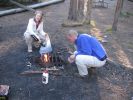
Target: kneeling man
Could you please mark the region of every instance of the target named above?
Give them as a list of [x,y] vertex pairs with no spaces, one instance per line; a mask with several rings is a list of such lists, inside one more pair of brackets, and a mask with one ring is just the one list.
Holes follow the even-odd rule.
[[78,32],[74,30],[70,30],[67,34],[67,38],[70,42],[75,44],[76,45],[76,49],[77,49],[74,53],[74,54],[69,57],[68,60],[71,63],[75,61],[76,64],[78,69],[79,73],[80,76],[84,77],[88,75],[88,68],[95,67],[100,67],[104,65],[106,61],[107,55],[105,50],[102,45],[96,38],[91,36],[87,34],[78,34]]

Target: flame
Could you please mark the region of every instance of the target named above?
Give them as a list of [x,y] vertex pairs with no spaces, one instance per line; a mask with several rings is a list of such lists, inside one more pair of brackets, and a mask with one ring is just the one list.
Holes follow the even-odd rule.
[[48,59],[48,55],[46,54],[42,55],[44,56],[43,60],[46,64],[49,60]]

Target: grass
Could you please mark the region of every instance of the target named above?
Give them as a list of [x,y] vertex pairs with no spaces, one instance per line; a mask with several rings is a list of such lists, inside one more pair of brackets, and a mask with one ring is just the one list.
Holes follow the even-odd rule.
[[113,32],[112,27],[110,27],[106,29],[104,33],[108,34],[106,33],[108,33],[112,34]]
[[121,12],[120,15],[120,17],[123,17],[128,18],[132,16],[133,16],[133,13],[127,12]]

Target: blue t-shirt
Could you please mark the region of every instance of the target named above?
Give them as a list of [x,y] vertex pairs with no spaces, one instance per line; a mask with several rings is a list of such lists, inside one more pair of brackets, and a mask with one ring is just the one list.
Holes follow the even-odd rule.
[[101,59],[106,55],[106,51],[105,50],[101,44],[96,38],[91,36],[87,34],[82,34],[78,35],[78,36],[75,42],[77,48],[77,52],[76,56],[79,55],[89,55],[94,56],[99,59]]

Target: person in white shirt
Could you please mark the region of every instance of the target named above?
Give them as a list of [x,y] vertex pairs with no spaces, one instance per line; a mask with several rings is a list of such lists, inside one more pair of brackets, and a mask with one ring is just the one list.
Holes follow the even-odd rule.
[[36,42],[43,45],[42,47],[41,45],[40,52],[41,54],[47,52],[51,52],[52,50],[50,39],[48,34],[43,31],[43,12],[41,11],[37,11],[35,12],[35,16],[34,18],[30,18],[29,21],[26,32],[24,33],[24,37],[26,41],[26,43],[28,47],[28,52],[32,52],[32,46],[33,42]]

